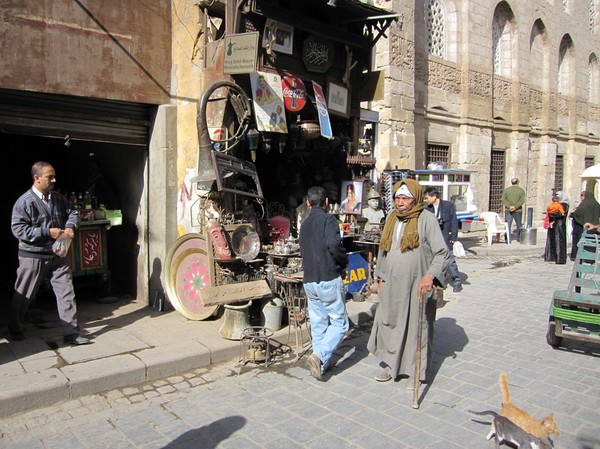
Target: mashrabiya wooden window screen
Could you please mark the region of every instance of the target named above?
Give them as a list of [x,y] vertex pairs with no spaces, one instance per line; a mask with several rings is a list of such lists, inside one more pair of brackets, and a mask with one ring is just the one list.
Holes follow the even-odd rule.
[[563,184],[564,162],[564,155],[556,155],[555,162],[555,173],[554,192],[563,190]]
[[490,175],[489,210],[502,215],[503,211],[502,200],[502,194],[504,189],[505,167],[505,152],[498,150],[492,150],[491,154]]

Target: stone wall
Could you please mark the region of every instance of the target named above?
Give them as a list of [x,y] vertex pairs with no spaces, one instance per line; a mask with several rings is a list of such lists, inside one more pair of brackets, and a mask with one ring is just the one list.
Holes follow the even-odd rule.
[[[584,157],[594,157],[597,164],[600,160],[600,105],[588,102],[589,60],[600,47],[599,24],[590,32],[589,2],[571,2],[569,12],[563,11],[563,2],[534,1],[528,2],[490,2],[486,0],[440,1],[444,12],[445,54],[435,56],[428,52],[427,1],[380,1],[377,5],[403,14],[402,27],[391,28],[387,38],[377,45],[376,69],[386,72],[385,94],[382,100],[374,103],[373,108],[380,111],[380,144],[377,167],[423,168],[426,143],[444,144],[450,147],[451,167],[477,170],[474,185],[476,201],[482,211],[489,207],[489,178],[491,149],[504,149],[506,165],[504,170],[507,186],[511,177],[517,176],[528,193],[527,204],[534,208],[534,225],[541,225],[542,213],[549,202],[554,183],[555,158],[558,153],[564,155],[563,189],[576,201],[580,188],[579,174],[584,170]],[[500,29],[503,52],[499,62],[503,68],[494,70],[493,23],[495,11],[504,27]],[[572,48],[561,50],[561,42],[573,42]],[[561,69],[563,80],[562,94],[558,88]],[[386,138],[395,131],[400,134],[398,139]]]

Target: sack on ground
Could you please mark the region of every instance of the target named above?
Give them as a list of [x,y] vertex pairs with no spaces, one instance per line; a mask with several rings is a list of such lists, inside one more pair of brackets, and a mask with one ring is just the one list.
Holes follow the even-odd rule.
[[67,235],[63,233],[54,242],[52,247],[55,254],[60,257],[64,257],[67,255],[72,239]]
[[453,245],[453,256],[457,258],[466,256],[466,252],[461,242],[457,241],[455,241]]

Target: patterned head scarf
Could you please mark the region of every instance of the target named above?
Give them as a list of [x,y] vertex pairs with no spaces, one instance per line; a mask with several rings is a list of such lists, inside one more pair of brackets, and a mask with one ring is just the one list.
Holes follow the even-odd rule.
[[387,252],[391,249],[393,232],[397,219],[407,223],[401,239],[400,246],[401,252],[405,252],[419,247],[418,221],[418,217],[424,209],[422,187],[417,181],[410,179],[405,179],[394,184],[393,189],[393,197],[402,185],[405,185],[413,196],[415,202],[413,208],[406,212],[400,213],[396,205],[394,209],[388,216],[385,223],[380,244],[380,249]]

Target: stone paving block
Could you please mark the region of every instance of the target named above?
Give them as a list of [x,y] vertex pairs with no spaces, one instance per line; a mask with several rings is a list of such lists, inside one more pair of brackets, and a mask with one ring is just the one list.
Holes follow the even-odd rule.
[[54,354],[47,357],[45,352],[44,356],[39,358],[35,358],[28,360],[21,360],[21,364],[24,370],[29,373],[33,373],[42,371],[48,369],[59,368],[62,361],[60,360],[58,356]]
[[402,446],[402,441],[397,439],[391,435],[385,435],[374,430],[367,430],[364,432],[358,433],[344,439],[360,448],[366,448],[368,447],[382,449],[395,449]]
[[262,447],[265,449],[279,449],[283,448],[290,449],[302,449],[306,447],[304,442],[298,442],[288,437],[282,436],[277,438],[272,439],[265,443]]
[[26,372],[24,368],[18,359],[16,359],[13,353],[10,349],[8,344],[0,344],[0,377],[3,379],[8,379]]
[[236,449],[240,448],[249,449],[260,449],[262,448],[251,441],[247,438],[243,437],[233,437],[219,443],[219,449]]
[[131,354],[112,356],[109,364],[105,359],[93,360],[83,363],[68,365],[60,370],[69,381],[70,386],[71,398],[107,391],[116,388],[143,383],[146,379],[146,367],[139,359]]
[[66,448],[73,449],[84,448],[71,433],[66,432],[64,433],[56,434],[42,439],[45,449],[62,449]]
[[148,348],[148,345],[130,333],[120,329],[111,329],[108,331],[96,336],[92,336],[92,344],[80,346],[63,345],[59,347],[58,352],[65,361],[70,364],[74,364],[92,360],[97,360],[121,354],[124,354]]
[[37,373],[24,373],[18,376],[3,379],[3,385],[0,389],[0,417],[4,417],[19,412],[44,407],[69,398],[69,384],[68,379],[59,369],[50,369]]
[[13,449],[45,449],[45,447],[43,443],[39,440],[30,440],[32,441],[20,442],[16,442],[11,444],[10,448]]
[[277,421],[277,425],[278,431],[294,439],[294,440],[303,444],[308,444],[324,431],[321,426],[314,422],[298,417],[294,417]]
[[180,343],[168,346],[162,346],[143,350],[135,353],[135,356],[139,358],[147,368],[147,376],[148,380],[156,380],[182,373],[199,367],[211,365],[211,356],[210,352],[206,346],[196,343],[190,344],[190,342]]
[[446,440],[441,440],[437,437],[433,436],[430,432],[424,430],[418,427],[413,427],[412,425],[399,428],[390,434],[391,437],[400,442],[402,448],[418,449],[425,447],[429,448],[431,444],[436,444],[440,441],[444,441]]

